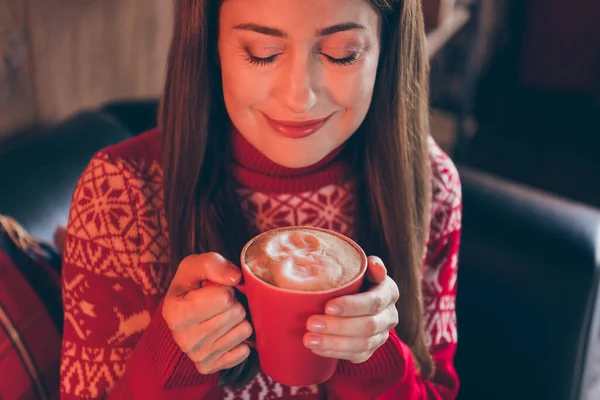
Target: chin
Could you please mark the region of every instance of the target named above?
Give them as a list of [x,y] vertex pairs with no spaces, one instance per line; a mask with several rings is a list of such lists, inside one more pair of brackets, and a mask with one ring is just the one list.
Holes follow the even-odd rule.
[[312,166],[325,158],[330,153],[322,154],[308,154],[301,152],[286,152],[266,151],[262,153],[273,162],[281,166],[288,168],[302,168]]

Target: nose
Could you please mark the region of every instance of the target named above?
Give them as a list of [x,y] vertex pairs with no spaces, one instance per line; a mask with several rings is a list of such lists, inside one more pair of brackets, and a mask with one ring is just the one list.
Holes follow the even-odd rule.
[[281,74],[279,78],[279,94],[280,102],[291,111],[298,114],[306,113],[314,106],[317,100],[316,86],[317,74],[318,72],[316,67],[312,65],[310,57],[298,56],[291,58],[285,67],[281,69]]

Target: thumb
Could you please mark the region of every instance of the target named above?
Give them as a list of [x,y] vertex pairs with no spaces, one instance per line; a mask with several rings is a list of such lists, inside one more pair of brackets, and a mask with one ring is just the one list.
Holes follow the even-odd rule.
[[200,287],[203,281],[210,281],[220,285],[232,286],[236,285],[241,279],[242,275],[240,270],[232,263],[219,254],[211,252],[186,257],[179,265],[171,283],[172,290],[179,294],[183,294]]
[[387,275],[387,270],[382,261],[379,257],[375,256],[368,256],[368,263],[366,275],[368,280],[372,283],[377,284],[382,283],[386,279]]

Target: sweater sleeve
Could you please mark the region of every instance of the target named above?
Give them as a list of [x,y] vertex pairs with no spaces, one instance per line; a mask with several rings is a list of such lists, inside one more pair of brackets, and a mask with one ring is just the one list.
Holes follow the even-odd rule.
[[192,361],[178,349],[162,316],[162,298],[171,276],[165,267],[156,262],[147,262],[140,249],[146,238],[141,232],[141,219],[149,217],[139,213],[140,202],[144,202],[144,181],[136,177],[134,168],[122,162],[113,163],[107,155],[102,153],[94,157],[82,175],[74,192],[69,218],[63,260],[64,331],[61,365],[61,399],[93,399],[110,398],[119,399],[180,398],[212,398],[217,388],[218,374],[203,376],[196,369]]
[[462,207],[460,182],[457,170],[447,156],[441,153],[437,147],[433,150],[438,154],[434,164],[433,194],[430,231],[425,259],[422,284],[425,338],[435,366],[435,374],[429,381],[416,370],[413,355],[409,347],[401,341],[393,329],[387,342],[373,354],[372,358],[361,364],[353,364],[346,361],[341,361],[336,373],[328,383],[329,399],[334,400],[372,399],[389,400],[396,399],[417,400],[454,400],[458,394],[459,381],[453,362],[457,344],[457,331],[455,310],[457,266],[460,239]]

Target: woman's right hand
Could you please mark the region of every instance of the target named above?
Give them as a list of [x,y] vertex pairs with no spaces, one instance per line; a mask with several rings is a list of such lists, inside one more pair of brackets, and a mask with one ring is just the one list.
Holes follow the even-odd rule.
[[[249,356],[250,348],[243,342],[252,335],[252,325],[247,321],[245,308],[235,298],[233,286],[241,281],[241,273],[238,268],[217,253],[205,253],[186,257],[179,265],[164,300],[162,314],[172,333],[174,340],[181,349],[195,364],[200,373],[206,375],[236,366]],[[217,284],[203,287],[202,282],[207,280]]]

